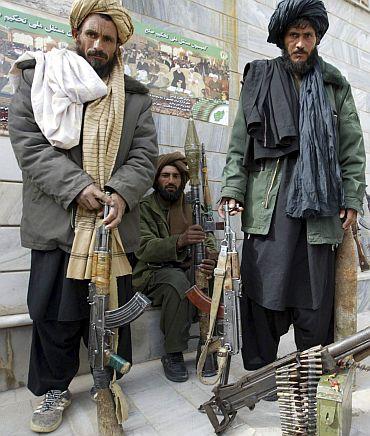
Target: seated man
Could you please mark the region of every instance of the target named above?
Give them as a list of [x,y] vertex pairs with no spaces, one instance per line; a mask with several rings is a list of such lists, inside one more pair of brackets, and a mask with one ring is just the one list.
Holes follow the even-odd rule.
[[[154,306],[162,306],[161,314],[160,327],[164,335],[164,343],[166,354],[161,358],[165,374],[170,381],[183,382],[188,379],[188,372],[185,366],[182,352],[186,350],[194,307],[186,297],[185,293],[192,285],[189,271],[191,264],[191,245],[204,242],[210,251],[216,251],[213,236],[207,238],[200,225],[192,225],[191,205],[185,203],[184,189],[189,177],[185,157],[179,152],[159,156],[157,171],[154,183],[154,192],[143,199],[140,206],[141,219],[141,238],[139,250],[135,253],[138,261],[133,273],[133,285],[147,295],[152,301]],[[205,258],[200,266],[201,271],[206,275],[208,279],[212,277],[215,261]]]

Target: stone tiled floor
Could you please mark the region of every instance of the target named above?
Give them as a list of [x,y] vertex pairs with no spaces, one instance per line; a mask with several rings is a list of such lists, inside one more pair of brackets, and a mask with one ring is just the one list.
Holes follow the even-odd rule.
[[[202,385],[196,378],[194,364],[196,360],[194,353],[184,355],[191,376],[187,383],[172,383],[164,377],[160,360],[135,365],[122,383],[122,387],[128,399],[130,407],[129,418],[124,424],[125,434],[129,436],[150,436],[154,435],[167,436],[206,436],[214,434],[213,429],[206,416],[196,411],[199,405],[210,398],[211,387]],[[97,434],[96,415],[95,404],[90,400],[89,391],[91,379],[89,374],[77,378],[72,382],[71,389],[73,397],[72,405],[66,410],[62,426],[52,434],[58,436],[92,436]],[[23,436],[35,434],[29,430],[29,422],[33,409],[40,399],[34,397],[26,388],[0,393],[0,436]],[[258,436],[280,435],[280,429],[277,403],[262,402],[257,404],[253,412],[245,408],[240,410],[231,427],[225,434],[229,435]],[[353,395],[353,414],[351,436],[364,436],[370,434],[370,374],[361,372],[357,376],[357,388]],[[231,373],[231,382],[244,374],[240,357],[233,358]],[[292,350],[292,331],[282,339],[279,355],[283,355]],[[359,316],[359,327],[361,328],[370,323],[370,313],[368,312]],[[370,357],[366,361],[370,365]]]

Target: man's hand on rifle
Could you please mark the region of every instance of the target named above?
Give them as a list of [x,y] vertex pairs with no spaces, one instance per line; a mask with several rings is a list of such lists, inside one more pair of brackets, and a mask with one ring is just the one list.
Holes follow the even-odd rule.
[[343,229],[346,230],[350,228],[351,226],[352,225],[357,222],[357,211],[353,209],[341,209],[340,212],[340,217],[343,221],[344,218],[344,221],[342,225]]
[[204,242],[205,238],[205,234],[202,228],[199,224],[196,224],[189,226],[187,230],[183,233],[179,235],[177,242],[177,248],[180,250],[186,247],[187,246],[195,244]]
[[77,195],[76,200],[79,206],[83,208],[91,211],[96,210],[102,210],[102,205],[106,202],[108,197],[94,184],[91,184],[86,187]]
[[112,193],[110,197],[109,195],[106,202],[110,207],[110,210],[108,215],[103,221],[107,229],[113,229],[117,227],[120,223],[124,214],[126,207],[126,203],[124,199],[117,193]]
[[212,278],[214,269],[216,265],[216,262],[212,259],[203,259],[201,264],[199,266],[199,270],[206,276],[207,280],[210,280]]
[[98,216],[103,217],[103,205],[107,203],[110,207],[110,211],[107,217],[104,221],[104,223],[108,229],[116,228],[120,223],[126,208],[126,201],[117,193],[113,193],[109,196],[102,192],[95,184],[89,185],[80,192],[76,198],[78,205],[88,210],[95,210],[99,211]]
[[229,202],[230,213],[230,217],[236,215],[244,210],[244,208],[241,204],[241,203],[236,200],[232,198],[226,197],[222,197],[218,208],[218,212],[219,216],[223,219],[225,218],[225,215],[223,207],[226,202]]

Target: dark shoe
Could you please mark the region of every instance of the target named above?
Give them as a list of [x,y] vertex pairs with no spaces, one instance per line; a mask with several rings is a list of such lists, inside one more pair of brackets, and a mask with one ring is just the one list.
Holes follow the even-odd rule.
[[262,398],[264,401],[273,402],[278,401],[278,396],[276,392],[274,392]]
[[59,390],[50,390],[45,395],[44,399],[33,413],[30,427],[32,431],[40,433],[48,433],[57,429],[62,422],[63,411],[71,404],[71,393],[67,390],[63,392]]
[[163,356],[161,360],[166,378],[174,382],[184,382],[188,380],[188,372],[185,365],[183,355],[181,351],[177,353],[169,353]]

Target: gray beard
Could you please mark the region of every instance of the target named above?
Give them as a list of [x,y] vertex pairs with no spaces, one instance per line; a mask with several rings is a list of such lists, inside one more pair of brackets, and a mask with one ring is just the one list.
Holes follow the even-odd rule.
[[284,66],[287,71],[294,75],[303,76],[312,70],[318,61],[318,52],[316,46],[306,61],[302,62],[301,61],[295,62],[292,61],[286,49],[282,49],[282,57]]

